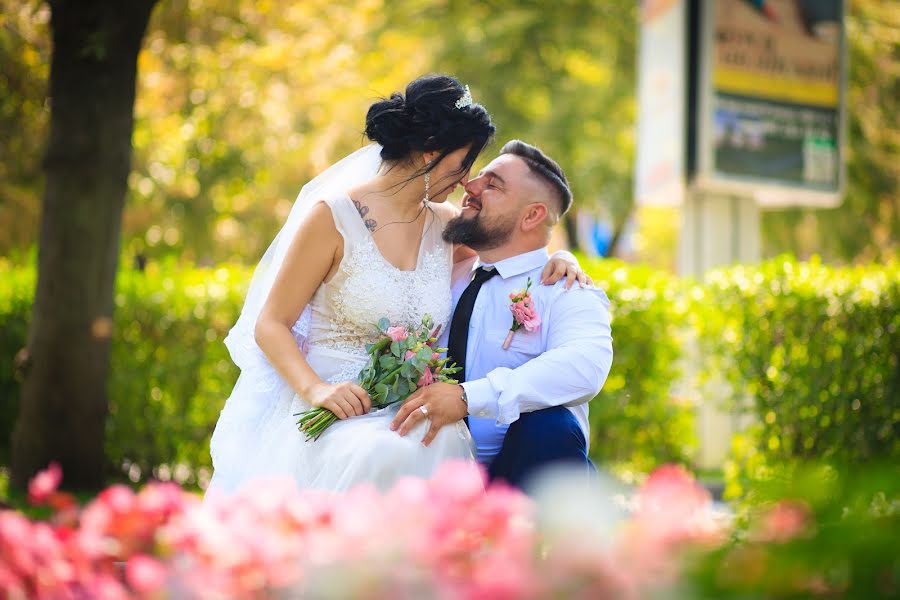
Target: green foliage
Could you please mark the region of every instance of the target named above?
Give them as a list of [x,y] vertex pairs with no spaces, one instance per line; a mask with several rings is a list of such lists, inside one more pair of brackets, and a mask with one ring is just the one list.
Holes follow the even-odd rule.
[[0,464],[9,465],[10,457],[9,437],[13,429],[17,416],[21,377],[17,370],[17,366],[21,360],[20,352],[26,345],[28,323],[31,315],[32,300],[36,282],[34,269],[15,268],[0,258],[0,437]]
[[382,2],[337,3],[326,0],[312,0],[287,7],[270,1],[179,0],[160,4],[149,27],[140,59],[134,140],[135,149],[124,235],[125,251],[155,259],[175,253],[186,262],[208,264],[232,260],[249,262],[261,254],[282,223],[300,186],[341,156],[361,146],[366,107],[379,95],[391,93],[412,76],[428,69],[412,35],[395,35],[395,43],[379,44],[370,30],[379,23]]
[[49,66],[50,38],[48,25],[50,10],[46,3],[36,0],[0,0],[0,85],[0,137],[3,149],[0,153],[0,255],[22,252],[34,243],[37,237],[42,177],[40,166],[49,120],[49,103],[45,101]]
[[[250,273],[239,267],[208,269],[169,269],[150,268],[147,272],[123,271],[118,274],[115,301],[114,329],[109,388],[110,414],[107,423],[106,449],[110,473],[119,473],[123,464],[133,465],[132,474],[146,476],[158,465],[186,464],[192,467],[209,465],[208,443],[219,412],[238,375],[221,341],[238,315]],[[24,346],[34,286],[33,268],[14,268],[0,261],[0,406],[2,410],[0,456],[8,465],[9,438],[18,410],[19,386],[12,373],[14,355]],[[194,472],[185,481],[193,482]]]
[[768,481],[756,483],[747,496],[751,500],[740,511],[740,525],[732,542],[700,558],[692,566],[690,579],[692,586],[686,597],[701,599],[792,598],[820,597],[864,599],[896,598],[900,585],[900,573],[897,562],[897,532],[900,528],[900,473],[895,465],[873,464],[862,468],[858,465],[836,467],[825,462],[786,466],[778,470],[778,476]]
[[608,0],[601,2],[577,0],[549,5],[539,2],[504,1],[492,2],[391,3],[387,8],[392,18],[411,13],[420,18],[416,29],[436,42],[434,64],[471,84],[474,98],[488,108],[498,125],[498,143],[517,138],[536,144],[563,165],[580,208],[591,209],[601,204],[617,224],[623,222],[632,209],[632,170],[634,162],[635,78],[638,3],[627,0]]
[[714,357],[739,398],[750,397],[750,402],[737,401],[736,408],[754,416],[754,425],[734,441],[735,461],[728,465],[729,495],[740,495],[750,480],[766,478],[774,464],[818,458],[855,464],[900,457],[900,364],[897,351],[900,346],[900,263],[856,268],[830,268],[816,261],[800,264],[788,258],[779,258],[754,267],[740,266],[712,272],[696,300],[703,305],[717,307],[697,323],[707,355]]
[[144,273],[132,271],[121,272],[117,280],[114,337],[109,385],[110,397],[110,415],[107,425],[107,455],[112,465],[136,464],[144,474],[159,464],[209,465],[208,442],[220,410],[230,393],[238,373],[222,341],[239,314],[249,273],[245,269],[220,267],[216,269],[151,269]]
[[[204,264],[258,257],[283,220],[298,189],[313,174],[360,143],[365,110],[372,99],[399,89],[412,78],[428,71],[451,72],[464,80],[497,121],[499,141],[517,137],[539,144],[564,166],[581,207],[602,206],[619,226],[633,210],[631,183],[634,148],[636,39],[638,4],[632,1],[546,3],[501,1],[482,3],[402,1],[335,2],[315,0],[283,6],[270,0],[171,0],[156,7],[139,59],[133,164],[123,228],[123,247],[130,257],[138,253],[153,259],[173,254]],[[847,31],[849,48],[847,182],[843,206],[828,210],[797,209],[764,214],[766,254],[790,250],[803,257],[815,252],[834,259],[883,260],[896,254],[900,237],[898,123],[899,20],[891,2],[856,0],[848,4]],[[49,6],[37,0],[0,0],[0,90],[0,132],[6,151],[0,161],[0,255],[31,248],[36,241],[42,179],[40,164],[49,113],[46,92],[50,58]],[[641,227],[655,227],[644,218]]]
[[609,260],[582,260],[582,265],[600,288],[606,291],[611,303],[614,358],[612,368],[603,390],[592,402],[590,409],[592,458],[620,472],[629,471],[647,472],[656,466],[670,462],[688,462],[696,444],[693,415],[694,407],[672,387],[679,378],[688,305],[683,300],[684,288],[678,279],[663,272]]

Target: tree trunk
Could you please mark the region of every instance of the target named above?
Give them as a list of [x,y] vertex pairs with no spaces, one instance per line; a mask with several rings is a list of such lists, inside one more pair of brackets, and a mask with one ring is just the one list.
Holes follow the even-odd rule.
[[106,384],[109,364],[114,282],[118,261],[121,218],[131,158],[131,140],[138,52],[155,0],[50,0],[53,47],[50,77],[51,126],[44,164],[46,183],[43,195],[37,285],[27,347],[28,355],[18,420],[12,439],[12,486],[22,489],[33,474],[55,460],[62,465],[67,488],[101,488],[105,468],[104,433],[107,408]]

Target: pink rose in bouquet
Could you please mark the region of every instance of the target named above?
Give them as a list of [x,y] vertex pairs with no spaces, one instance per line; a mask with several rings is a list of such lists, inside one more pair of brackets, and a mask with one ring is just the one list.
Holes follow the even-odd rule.
[[435,382],[434,376],[430,368],[426,366],[425,370],[420,378],[417,383],[417,387],[425,387]]
[[408,337],[409,333],[408,329],[406,327],[398,326],[390,326],[385,333],[390,339],[395,342],[399,342],[404,340]]

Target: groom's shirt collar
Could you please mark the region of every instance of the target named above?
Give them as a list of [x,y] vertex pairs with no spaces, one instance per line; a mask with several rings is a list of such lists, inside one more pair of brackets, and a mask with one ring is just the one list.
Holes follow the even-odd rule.
[[549,258],[548,249],[545,247],[504,259],[495,263],[485,263],[479,258],[474,267],[496,268],[501,278],[505,279],[523,274],[545,265]]

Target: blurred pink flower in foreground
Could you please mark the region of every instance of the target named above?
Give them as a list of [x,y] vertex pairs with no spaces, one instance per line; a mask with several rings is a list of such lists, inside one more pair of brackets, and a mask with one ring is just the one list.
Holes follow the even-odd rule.
[[716,521],[713,513],[711,495],[683,467],[676,465],[665,465],[653,471],[637,493],[633,518],[626,523],[619,551],[620,560],[632,566],[638,578],[648,584],[673,583],[678,574],[680,552],[690,547],[718,545],[724,541],[724,532],[721,524]]
[[764,513],[759,520],[755,529],[752,533],[753,540],[764,542],[786,543],[800,536],[811,528],[812,521],[812,513],[808,506],[800,501],[790,500],[780,500]]
[[[572,597],[639,597],[649,580],[662,573],[669,581],[677,577],[679,550],[698,541],[713,539],[703,514],[709,498],[683,470],[672,468],[655,471],[639,494],[638,510],[606,540],[597,540],[576,528],[559,538],[537,527],[535,501],[505,485],[488,485],[483,470],[472,463],[458,462],[444,464],[430,481],[405,477],[385,494],[365,485],[344,493],[296,490],[290,480],[266,480],[231,497],[208,498],[205,502],[171,484],[151,484],[136,492],[122,485],[105,489],[66,525],[32,521],[12,511],[0,512],[0,594],[4,597],[91,598],[252,598],[278,596],[361,598],[406,597],[510,599]],[[43,499],[59,479],[55,470],[36,485]]]
[[168,571],[162,563],[153,558],[140,554],[131,557],[128,561],[126,567],[126,579],[129,585],[138,593],[150,593],[158,591],[162,588],[165,583],[167,577]]
[[62,479],[62,469],[58,463],[53,462],[44,470],[39,472],[30,482],[28,488],[29,501],[33,504],[42,504],[56,491]]

